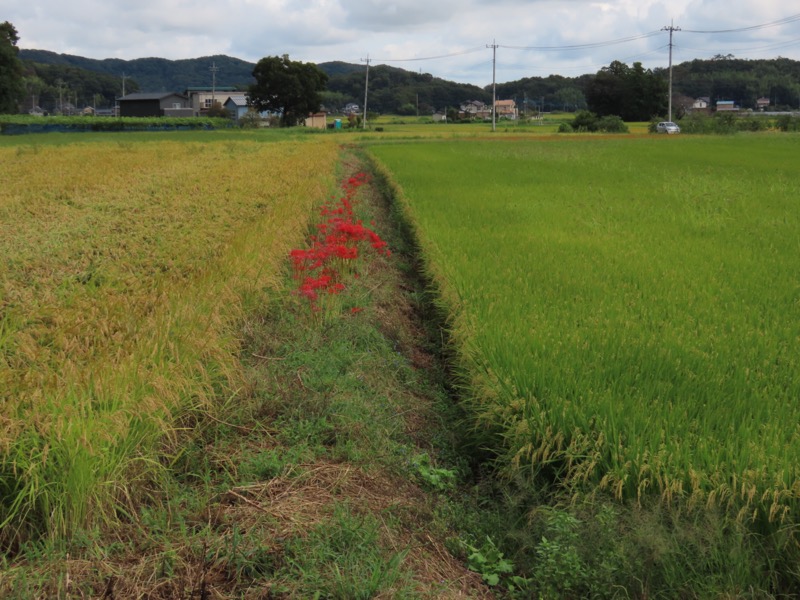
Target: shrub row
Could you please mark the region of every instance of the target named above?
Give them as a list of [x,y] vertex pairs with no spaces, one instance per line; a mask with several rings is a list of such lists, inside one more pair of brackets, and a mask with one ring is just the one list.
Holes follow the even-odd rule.
[[572,122],[564,122],[559,125],[558,133],[587,132],[622,133],[628,133],[629,129],[622,119],[616,115],[609,115],[601,117],[591,111],[584,110],[576,112]]
[[89,116],[67,117],[60,116],[48,117],[33,117],[26,115],[3,115],[0,121],[0,134],[8,135],[34,133],[61,132],[114,131],[154,131],[216,129],[230,127],[231,123],[228,119],[218,118],[186,117],[180,118],[158,117],[146,118],[124,117],[93,117]]
[[[717,113],[712,116],[699,113],[693,113],[682,118],[679,122],[682,132],[698,134],[731,134],[743,131],[758,132],[756,131],[779,130],[784,132],[791,131],[800,131],[800,116],[790,115],[781,115],[774,119],[765,116],[753,115],[742,116],[732,113]],[[666,119],[654,118],[649,125],[649,131],[654,134],[657,122]]]

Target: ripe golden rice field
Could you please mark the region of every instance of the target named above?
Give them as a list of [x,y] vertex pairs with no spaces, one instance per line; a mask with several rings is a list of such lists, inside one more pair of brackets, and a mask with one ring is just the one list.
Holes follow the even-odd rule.
[[236,326],[248,305],[272,287],[285,264],[288,250],[303,238],[313,207],[325,199],[334,185],[338,146],[325,139],[263,143],[250,139],[214,141],[212,137],[153,141],[91,141],[67,144],[7,145],[0,148],[0,491],[0,545],[8,548],[36,534],[61,535],[130,506],[136,499],[138,481],[149,481],[159,469],[158,453],[163,453],[178,428],[190,424],[194,411],[219,411],[220,398],[234,400],[240,380]]

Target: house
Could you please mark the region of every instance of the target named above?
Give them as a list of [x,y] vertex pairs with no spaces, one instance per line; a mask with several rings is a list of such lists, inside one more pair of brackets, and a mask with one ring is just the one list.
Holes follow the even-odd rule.
[[248,97],[244,94],[231,94],[224,103],[223,106],[228,112],[234,120],[238,120],[247,113],[249,108],[248,103]]
[[514,100],[499,100],[495,102],[496,117],[515,120],[518,116],[518,110]]
[[719,100],[716,104],[716,108],[717,112],[734,112],[739,111],[739,107],[735,105],[734,101],[724,100]]
[[345,107],[343,113],[346,114],[357,114],[360,112],[360,108],[358,104],[354,103],[348,103]]
[[189,99],[189,105],[193,111],[194,116],[205,116],[207,112],[215,102],[219,102],[223,106],[230,96],[243,93],[234,87],[220,86],[198,86],[186,88],[185,94]]
[[487,118],[491,118],[491,110],[483,101],[468,101],[460,105],[459,116],[463,118],[471,119],[480,118],[486,119]]
[[432,117],[433,121],[438,123],[439,122],[447,122],[447,117],[445,113],[443,112],[437,112],[432,115]]
[[187,96],[170,92],[158,92],[154,93],[136,92],[119,98],[119,116],[124,117],[192,116],[192,112],[189,108]]
[[327,127],[327,112],[318,112],[309,115],[304,121],[304,126],[309,127],[324,129]]
[[769,98],[761,97],[756,100],[756,109],[762,111],[766,110],[770,105],[770,100]]
[[694,100],[691,106],[691,110],[707,110],[709,106],[710,102],[710,97],[699,97]]

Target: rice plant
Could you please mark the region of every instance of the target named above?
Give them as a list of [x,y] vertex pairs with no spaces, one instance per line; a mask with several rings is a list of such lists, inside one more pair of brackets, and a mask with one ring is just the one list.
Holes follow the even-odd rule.
[[514,140],[373,145],[370,152],[383,164],[418,235],[430,273],[452,318],[452,333],[476,423],[495,433],[493,450],[507,470],[543,475],[562,489],[584,494],[602,489],[625,501],[656,497],[685,507],[720,506],[741,520],[772,528],[798,519],[800,424],[800,180],[796,177],[797,136],[754,135],[733,138]]
[[245,137],[217,144],[210,134],[204,143],[172,141],[98,141],[90,136],[82,143],[37,146],[36,153],[18,152],[10,145],[0,150],[0,346],[0,547],[13,552],[19,545],[42,536],[67,539],[76,529],[134,515],[139,501],[156,491],[159,474],[177,452],[176,441],[182,430],[190,430],[203,411],[213,414],[236,397],[241,386],[237,326],[250,303],[277,284],[289,249],[303,239],[313,207],[322,202],[335,183],[336,145],[323,140],[262,144]]

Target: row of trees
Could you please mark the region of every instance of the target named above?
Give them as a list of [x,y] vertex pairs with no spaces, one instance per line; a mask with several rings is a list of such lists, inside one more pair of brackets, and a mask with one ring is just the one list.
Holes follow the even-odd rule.
[[757,98],[768,97],[772,106],[784,110],[800,107],[800,61],[784,58],[764,60],[751,60],[737,59],[730,55],[719,55],[710,60],[694,60],[676,65],[672,71],[677,91],[692,98],[703,97],[732,100],[741,107],[755,109]]

